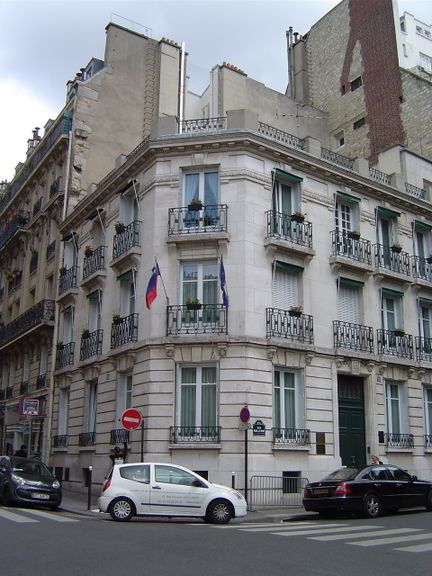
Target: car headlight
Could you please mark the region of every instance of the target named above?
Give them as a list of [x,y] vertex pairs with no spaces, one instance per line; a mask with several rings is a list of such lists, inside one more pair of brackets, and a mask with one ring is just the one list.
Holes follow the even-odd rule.
[[13,474],[12,473],[11,478],[16,484],[22,485],[26,483],[26,481],[21,477],[15,474]]
[[60,488],[60,482],[56,479],[55,481],[54,479],[52,486],[57,489]]

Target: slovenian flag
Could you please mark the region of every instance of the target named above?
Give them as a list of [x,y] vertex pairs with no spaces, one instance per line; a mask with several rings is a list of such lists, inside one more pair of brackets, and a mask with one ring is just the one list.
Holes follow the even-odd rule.
[[226,283],[224,265],[222,255],[220,258],[220,268],[219,272],[220,282],[220,287],[222,292],[222,296],[223,304],[224,306],[228,307],[229,303],[229,301]]
[[146,305],[149,310],[153,302],[157,296],[157,281],[160,274],[159,267],[156,261],[156,263],[152,270],[152,274],[148,283],[146,294]]

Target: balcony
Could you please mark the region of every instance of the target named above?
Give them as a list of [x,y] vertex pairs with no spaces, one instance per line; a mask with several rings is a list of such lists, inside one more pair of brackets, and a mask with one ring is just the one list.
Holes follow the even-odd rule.
[[412,335],[402,333],[402,332],[379,329],[377,331],[377,336],[378,354],[383,355],[394,356],[400,358],[414,359],[413,346],[413,339]]
[[417,279],[432,283],[432,258],[425,258],[417,256],[411,256],[411,262],[412,276]]
[[80,433],[79,435],[78,444],[80,447],[85,447],[94,446],[96,442],[96,433],[94,432],[88,432],[84,433]]
[[350,233],[337,231],[332,231],[331,235],[332,247],[332,257],[342,257],[367,266],[372,266],[371,244],[370,241],[355,236],[353,232]]
[[271,210],[266,212],[266,238],[286,241],[299,246],[312,249],[312,226],[311,222],[303,221],[302,218],[295,215],[289,215]]
[[196,119],[184,120],[179,123],[179,133],[184,133],[215,132],[215,131],[226,130],[226,117],[215,117],[213,118],[208,118]]
[[103,333],[103,329],[99,329],[92,332],[84,331],[81,337],[80,352],[80,362],[92,357],[101,355],[102,351]]
[[361,352],[374,353],[374,345],[373,328],[353,323],[340,321],[333,321],[333,328],[334,348],[344,348]]
[[140,221],[136,220],[127,225],[117,225],[115,234],[113,240],[113,259],[115,259],[131,249],[140,246]]
[[135,342],[138,338],[138,314],[135,313],[122,318],[114,318],[111,328],[111,350],[130,342]]
[[26,381],[21,382],[19,391],[20,395],[23,395],[28,393],[29,389],[29,382],[28,380],[24,380]]
[[74,361],[74,356],[75,342],[70,342],[68,343],[61,343],[57,344],[55,368],[57,370],[73,365]]
[[45,373],[43,374],[39,374],[36,380],[36,390],[40,390],[46,388],[47,384],[46,379],[46,375]]
[[308,446],[310,443],[310,429],[284,428],[278,428],[273,428],[273,443],[276,445],[280,444],[287,445]]
[[432,362],[432,338],[416,337],[415,336],[416,359],[419,361],[423,361]]
[[46,259],[48,260],[55,256],[55,252],[56,246],[56,242],[55,240],[48,244],[48,245],[46,249]]
[[78,266],[73,266],[69,268],[61,268],[60,271],[58,291],[59,296],[72,289],[77,289]]
[[213,235],[216,233],[227,232],[227,205],[224,204],[220,205],[206,205],[200,210],[191,210],[187,207],[174,208],[170,208],[168,214],[168,236],[180,236],[189,238],[199,234]]
[[295,136],[291,134],[278,129],[262,122],[258,122],[258,132],[263,135],[275,141],[279,142],[292,148],[303,150],[304,148],[304,140]]
[[370,166],[369,170],[370,178],[375,181],[385,185],[390,186],[391,184],[391,176],[378,170]]
[[330,150],[325,148],[321,148],[321,158],[327,161],[352,171],[354,167],[354,160],[336,153]]
[[410,276],[410,257],[408,253],[402,251],[395,247],[386,246],[379,244],[375,244],[374,247],[375,267],[378,269],[385,269],[398,274],[408,277]]
[[125,443],[129,443],[130,439],[130,433],[128,430],[122,429],[115,429],[110,431],[110,445],[115,445]]
[[220,443],[221,439],[221,435],[220,434],[221,430],[220,426],[206,426],[202,427],[190,426],[176,426],[170,428],[170,440],[172,444],[187,443]]
[[390,433],[386,433],[385,438],[386,448],[397,448],[410,449],[414,448],[414,435],[410,434]]
[[0,346],[4,346],[8,342],[20,336],[26,332],[40,325],[48,325],[53,326],[54,318],[55,303],[50,300],[42,300],[11,322],[0,328]]
[[100,246],[95,249],[88,252],[85,256],[83,262],[83,282],[91,276],[99,271],[105,270],[105,246]]
[[0,235],[0,248],[2,248],[16,233],[18,231],[25,228],[27,226],[30,216],[29,212],[21,210],[16,216],[7,223],[5,227],[1,230]]
[[191,335],[202,334],[227,334],[228,312],[227,307],[222,304],[200,304],[198,309],[191,309],[186,305],[176,305],[167,307],[167,336]]
[[426,193],[425,189],[417,187],[411,184],[406,182],[405,185],[406,193],[416,198],[425,199]]
[[303,343],[313,344],[313,318],[309,315],[303,314],[294,317],[290,311],[272,308],[267,308],[266,313],[267,338],[282,338]]
[[53,448],[67,448],[68,444],[68,435],[54,435],[53,438]]

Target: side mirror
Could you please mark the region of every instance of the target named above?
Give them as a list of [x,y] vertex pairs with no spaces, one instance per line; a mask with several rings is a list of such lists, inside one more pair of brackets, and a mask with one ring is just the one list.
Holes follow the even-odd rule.
[[195,479],[192,484],[192,486],[197,487],[203,487],[203,485],[201,481],[197,479]]
[[416,475],[412,475],[411,478],[412,481],[417,481],[418,479],[418,477]]

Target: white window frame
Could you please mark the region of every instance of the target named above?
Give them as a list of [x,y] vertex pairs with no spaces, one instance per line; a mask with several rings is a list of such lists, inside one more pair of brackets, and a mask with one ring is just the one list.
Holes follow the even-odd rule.
[[136,287],[135,272],[131,270],[131,276],[127,278],[120,280],[120,313],[121,317],[125,317],[129,316],[135,312],[136,300]]
[[97,415],[98,401],[98,383],[96,380],[88,382],[87,389],[87,402],[86,425],[87,431],[85,432],[92,433],[96,432]]
[[424,414],[424,419],[425,425],[424,427],[426,435],[431,436],[432,434],[432,387],[427,385],[423,385],[423,392]]
[[[289,368],[281,367],[275,367],[273,374],[273,419],[275,427],[283,429],[290,428],[301,429],[305,428],[305,391],[303,375],[301,371]],[[287,415],[285,409],[285,396],[291,390],[294,394],[294,425],[287,426]],[[286,386],[285,375],[292,375],[292,387]],[[277,390],[280,391],[279,407],[280,413],[277,415]],[[277,374],[279,374],[279,386],[276,384],[278,379]]]
[[[220,304],[221,296],[219,288],[218,271],[218,261],[211,259],[213,260],[195,261],[185,261],[180,264],[180,291],[179,300],[185,306],[189,293],[190,297],[195,297],[203,304]],[[206,301],[205,296],[204,286],[206,282],[214,284],[215,288],[214,293],[215,296],[214,301]],[[196,279],[185,279],[184,275],[187,267],[196,267]],[[206,266],[210,272],[213,266],[214,274],[214,278],[209,279],[205,279]],[[195,285],[195,289],[190,292],[184,289],[186,285],[191,286]]]
[[122,223],[127,226],[133,222],[138,220],[139,212],[139,205],[133,184],[128,190],[121,194],[119,198],[119,218]]
[[118,373],[117,383],[116,406],[116,423],[120,421],[122,415],[125,410],[132,407],[133,393],[133,377],[132,372],[126,372],[122,373]]
[[[284,310],[287,310],[291,307],[302,306],[302,272],[300,271],[279,268],[274,260],[272,295],[272,302],[273,308]],[[282,294],[283,290],[282,284],[283,280],[279,277],[285,274],[285,283],[287,290],[285,295]],[[285,303],[280,301],[281,297],[285,299]],[[280,302],[283,306],[278,306]]]
[[63,325],[62,328],[62,340],[63,344],[68,344],[73,342],[74,317],[74,306],[71,305],[63,309],[62,314]]
[[[386,380],[385,384],[387,429],[390,434],[408,434],[408,417],[407,394],[405,385],[401,382]],[[394,412],[393,408],[397,405],[397,421],[394,420]]]
[[[190,203],[193,197],[197,200],[201,200],[204,205],[218,205],[220,202],[220,181],[219,170],[214,167],[212,168],[204,168],[197,170],[192,170],[188,169],[183,171],[182,199],[182,203],[186,206]],[[217,174],[217,188],[215,198],[211,199],[211,189],[206,187],[206,181],[205,174]],[[198,178],[198,198],[195,193],[191,196],[188,192],[188,188],[187,181],[189,177],[197,174]]]
[[[383,290],[381,301],[382,299],[381,306],[382,326],[384,330],[392,331],[403,328],[403,305],[402,298],[395,295],[386,294]],[[390,301],[393,302],[393,311],[389,306]],[[392,316],[393,314],[393,323],[391,320]]]
[[[177,366],[176,407],[176,415],[175,419],[178,426],[189,426],[198,428],[204,426],[218,426],[219,418],[219,377],[218,366],[213,363],[203,364],[181,364]],[[186,386],[195,386],[195,403],[194,424],[185,423],[182,419],[182,389]],[[208,424],[203,424],[202,402],[203,400],[203,388],[210,385],[215,387],[215,406],[214,423]],[[182,371],[186,369],[195,369],[195,383],[182,383]],[[214,382],[210,383],[203,383],[203,369],[214,369]]]
[[59,397],[58,404],[59,408],[58,419],[58,425],[57,429],[58,431],[58,435],[67,435],[68,433],[69,416],[70,396],[70,388],[63,388],[59,390]]
[[[337,320],[344,322],[348,322],[361,325],[363,313],[362,306],[362,287],[351,285],[342,279],[339,279],[337,307]],[[347,317],[344,313],[346,307],[342,307],[342,297],[349,301],[347,308],[349,309],[351,315],[348,320]]]
[[88,295],[88,329],[92,332],[101,329],[102,311],[102,290],[98,289]]

